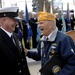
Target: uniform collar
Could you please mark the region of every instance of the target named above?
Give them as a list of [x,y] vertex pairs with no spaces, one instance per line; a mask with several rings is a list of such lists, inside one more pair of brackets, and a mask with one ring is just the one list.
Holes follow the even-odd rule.
[[4,29],[5,28],[0,27],[10,38],[12,34],[12,33],[9,32]]
[[[48,37],[48,41],[54,41],[56,37],[58,29],[56,26],[56,29],[50,33]],[[43,36],[40,40],[46,40],[47,36]]]

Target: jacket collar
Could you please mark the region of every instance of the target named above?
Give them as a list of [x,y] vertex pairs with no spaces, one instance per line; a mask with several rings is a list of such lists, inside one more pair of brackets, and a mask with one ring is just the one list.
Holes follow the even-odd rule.
[[[55,39],[57,34],[58,28],[56,27],[54,31],[52,31],[50,36],[49,37],[48,41],[49,41],[53,42]],[[44,36],[39,40],[43,41],[42,40],[46,41],[46,37],[48,36]]]

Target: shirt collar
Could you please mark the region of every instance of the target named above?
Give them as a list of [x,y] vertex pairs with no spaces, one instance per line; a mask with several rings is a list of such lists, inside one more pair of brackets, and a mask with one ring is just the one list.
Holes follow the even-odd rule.
[[9,32],[4,29],[5,28],[0,27],[10,38],[12,34],[12,33]]
[[39,40],[46,40],[47,37],[48,37],[48,41],[54,41],[56,37],[58,29],[56,26],[56,29],[53,31],[47,36],[44,36]]

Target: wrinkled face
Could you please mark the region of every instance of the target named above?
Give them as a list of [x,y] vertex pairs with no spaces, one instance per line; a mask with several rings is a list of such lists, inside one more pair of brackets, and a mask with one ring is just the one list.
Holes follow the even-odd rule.
[[15,31],[15,26],[19,23],[13,18],[5,17],[3,18],[2,19],[2,27],[9,32],[11,32]]
[[38,22],[38,27],[39,27],[41,31],[41,35],[47,36],[53,31],[55,26],[53,21],[42,21]]

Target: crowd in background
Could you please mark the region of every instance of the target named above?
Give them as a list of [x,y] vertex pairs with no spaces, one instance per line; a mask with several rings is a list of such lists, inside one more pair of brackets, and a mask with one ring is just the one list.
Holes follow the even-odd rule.
[[[38,33],[38,29],[37,31],[38,25],[36,24],[37,20],[36,15],[34,13],[31,18],[29,20],[29,24],[32,30],[33,34],[29,42],[28,39],[28,29],[27,31],[28,27],[27,29],[27,23],[26,25],[25,19],[18,20],[18,24],[19,23],[17,27],[16,28],[15,32],[19,34],[20,36],[21,41],[23,39],[24,44],[25,48],[29,49],[34,48],[38,47],[37,46],[37,44],[40,38],[39,38],[41,35],[41,33]],[[19,31],[20,31],[20,32],[19,33]]]
[[[37,44],[40,38],[37,39],[37,35],[38,37],[42,37],[41,36],[40,30],[38,33],[38,25],[36,23],[37,21],[36,14],[32,13],[32,15],[30,19],[29,20],[29,24],[31,27],[33,34],[30,41],[28,41],[28,36],[27,25],[25,21],[25,19],[18,20],[19,26],[17,26],[15,32],[17,32],[20,36],[21,41],[23,38],[24,45],[27,49],[36,48],[37,46]],[[70,15],[70,22],[67,22],[66,16],[68,15],[64,14],[65,24],[66,22],[66,32],[72,30],[74,30],[75,28],[75,24],[74,13],[71,12]],[[59,28],[57,29],[61,31],[63,26],[62,20],[60,16],[59,15],[59,14],[60,13],[56,14],[56,26]],[[19,31],[20,29],[20,33]]]
[[[67,15],[68,14],[64,13],[64,17],[66,26],[66,32],[70,30],[74,30],[75,20],[73,11],[72,13],[71,11],[69,15],[70,21],[68,23],[67,19]],[[59,16],[59,14],[56,14],[56,24],[59,30],[61,31],[62,30],[62,26],[63,26],[62,20]]]

